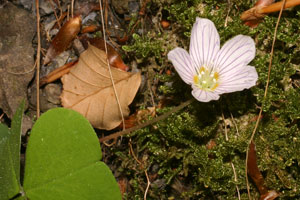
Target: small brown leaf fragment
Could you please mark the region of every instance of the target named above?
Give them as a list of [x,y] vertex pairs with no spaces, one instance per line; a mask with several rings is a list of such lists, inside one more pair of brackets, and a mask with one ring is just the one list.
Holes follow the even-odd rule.
[[[105,52],[91,45],[90,45],[86,51],[82,53],[77,64],[70,72],[62,77],[63,88],[63,92],[61,96],[62,105],[67,108],[73,109],[86,117],[95,128],[110,130],[118,126],[122,120],[118,104],[112,84],[107,64],[107,60]],[[115,68],[111,68],[113,80],[115,84],[116,91],[124,117],[129,116],[129,110],[128,106],[133,100],[137,92],[141,82],[141,77],[140,73],[135,73],[135,74],[123,71]]]
[[51,60],[64,51],[68,48],[75,37],[76,37],[80,30],[81,22],[81,18],[80,16],[76,16],[64,24],[59,31],[52,41],[50,46],[47,52],[43,63],[44,65],[48,64]]
[[160,22],[163,29],[168,29],[170,26],[170,22],[166,20],[163,20]]
[[78,61],[72,61],[74,62],[70,62],[54,70],[47,75],[40,79],[40,87],[41,87],[46,84],[50,83],[62,77],[63,75],[68,73],[77,62]]
[[[155,117],[156,112],[156,108],[154,107],[148,107],[148,108],[140,110],[139,110],[135,113],[131,115],[127,118],[125,120],[125,127],[126,129],[131,128],[139,124],[141,124],[145,121],[149,120],[149,117]],[[123,124],[122,122],[119,126],[120,130],[121,129],[123,128]]]
[[206,145],[206,148],[209,150],[213,149],[217,144],[216,143],[214,139],[211,139],[211,141],[210,139]]
[[256,153],[255,145],[252,140],[250,145],[249,154],[247,163],[248,173],[250,177],[251,177],[259,191],[260,194],[262,195],[267,193],[268,191],[268,190],[264,185],[264,179],[261,173],[258,168],[257,164],[257,160]]
[[91,26],[84,27],[81,31],[82,34],[87,33],[95,32],[95,31],[99,30],[99,27],[95,25],[89,25]]

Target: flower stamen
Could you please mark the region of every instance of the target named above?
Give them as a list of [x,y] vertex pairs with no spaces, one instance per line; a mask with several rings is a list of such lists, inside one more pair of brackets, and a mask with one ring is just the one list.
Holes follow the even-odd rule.
[[195,75],[193,79],[194,81],[195,86],[202,90],[209,91],[213,91],[217,88],[219,84],[218,83],[219,76],[218,72],[216,72],[212,70],[202,66],[199,71],[198,74]]

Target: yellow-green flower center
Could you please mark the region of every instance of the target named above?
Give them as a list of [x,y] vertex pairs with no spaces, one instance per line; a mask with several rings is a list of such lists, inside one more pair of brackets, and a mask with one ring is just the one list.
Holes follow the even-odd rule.
[[208,69],[202,66],[200,69],[198,74],[193,77],[195,86],[203,90],[208,91],[213,91],[218,87],[219,83],[218,84],[219,76],[218,72],[216,72],[210,69]]

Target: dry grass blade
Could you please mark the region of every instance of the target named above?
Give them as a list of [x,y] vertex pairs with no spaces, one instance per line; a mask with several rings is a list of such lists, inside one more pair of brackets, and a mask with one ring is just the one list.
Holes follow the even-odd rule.
[[[99,5],[101,17],[102,27],[103,38],[105,42],[104,41],[105,53],[107,57],[107,64],[108,70],[110,77],[112,85],[113,90],[115,95],[116,101],[120,112],[121,118],[123,125],[123,129],[125,129],[125,124],[124,115],[118,94],[115,84],[111,68],[108,58],[108,51],[106,41],[106,34],[105,23],[106,25],[108,24],[107,21],[104,21],[103,8],[102,4],[102,0],[99,0]],[[106,4],[106,9],[108,4],[107,0],[106,2],[105,0]],[[107,14],[107,9],[106,11],[106,16]],[[106,18],[107,20],[107,17]]]
[[[76,66],[67,74],[62,77],[63,87],[64,89],[61,98],[63,106],[77,111],[87,118],[95,128],[110,130],[116,127],[121,123],[122,119],[119,109],[118,103],[116,99],[114,89],[112,85],[111,79],[107,65],[107,58],[105,52],[91,45],[86,51],[82,53]],[[114,68],[110,68],[112,73],[121,108],[124,116],[129,116],[129,110],[128,106],[133,100],[141,82],[141,76],[138,72],[134,74]]]
[[[270,59],[268,69],[268,75],[267,79],[266,84],[264,95],[264,99],[266,98],[268,90],[270,79],[271,70],[275,44],[277,33],[278,28],[280,20],[282,13],[286,0],[284,0],[279,14],[275,28],[274,33],[271,50],[270,57]],[[249,149],[254,137],[260,121],[262,115],[263,105],[262,105],[260,109],[258,117],[256,122],[255,127],[250,138],[246,152],[246,162],[245,171],[248,196],[249,199],[251,200],[250,188],[248,178],[248,169],[247,165],[249,156]]]

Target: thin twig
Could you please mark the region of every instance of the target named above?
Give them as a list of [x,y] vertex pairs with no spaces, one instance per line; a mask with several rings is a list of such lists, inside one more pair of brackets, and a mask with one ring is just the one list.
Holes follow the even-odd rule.
[[105,27],[103,13],[102,2],[103,1],[99,0],[100,8],[101,17],[102,27],[104,43],[106,55],[106,58],[109,71],[110,77],[112,84],[114,92],[119,109],[121,115],[123,126],[123,130],[125,130],[125,122],[123,113],[119,99],[115,85],[112,74],[111,69],[111,67],[108,58],[108,53],[106,41]]
[[227,14],[225,20],[224,27],[227,27],[228,20],[231,8],[232,4],[231,4],[230,0],[228,0],[227,3],[228,3],[228,7]]
[[230,111],[231,118],[234,125],[236,129],[237,136],[239,136],[239,132],[237,124],[235,121],[233,116],[231,112]]
[[37,110],[37,119],[39,118],[40,114],[40,109],[39,92],[39,82],[40,76],[39,78],[40,68],[40,57],[41,47],[40,30],[40,22],[39,5],[39,0],[36,0],[35,2],[36,6],[36,10],[37,26],[37,32],[38,44],[37,49],[36,66],[36,83],[37,105],[36,104]]
[[33,71],[34,71],[34,70],[36,67],[37,61],[35,61],[35,63],[33,67],[29,70],[24,72],[20,72],[16,73],[17,72],[6,71],[7,73],[15,75],[22,75],[30,73]]
[[151,183],[148,175],[147,170],[144,171],[147,181],[147,185],[144,195],[144,200],[147,200],[147,194]]
[[70,5],[68,5],[67,8],[67,21],[69,21],[70,17]]
[[162,115],[151,120],[147,121],[144,123],[131,128],[127,129],[126,130],[117,132],[113,134],[109,135],[105,137],[100,138],[99,141],[102,142],[117,138],[118,137],[123,135],[128,134],[132,132],[140,129],[155,123],[159,121],[163,120],[170,116],[172,114],[182,109],[190,104],[195,100],[193,99],[191,99],[183,103],[169,111]]
[[74,11],[74,0],[72,0],[71,3],[71,16],[73,19],[74,15],[73,17]]
[[63,11],[62,13],[61,3],[60,5],[60,0],[57,0],[57,4],[60,11],[60,16],[61,18]]
[[[144,200],[148,199],[147,198],[147,194],[151,183],[147,172],[147,169],[144,170],[144,171],[147,181],[147,186],[145,190],[144,196]],[[130,138],[129,145],[131,153],[134,158],[143,169],[144,167],[144,166],[142,162],[138,160],[133,150],[131,142],[131,140]]]
[[147,81],[147,84],[149,91],[152,103],[153,108],[155,106],[156,106],[154,99],[154,95],[153,94],[151,84],[149,78]]
[[224,123],[225,129],[225,140],[228,141],[229,140],[228,137],[227,130],[227,126],[223,112],[222,110],[222,114],[220,115],[222,115],[222,119]]
[[54,13],[56,20],[57,23],[59,27],[59,30],[61,28],[61,24],[60,24],[58,15],[57,14],[54,6],[52,0],[49,0],[51,7],[54,12]]
[[4,113],[2,113],[0,117],[0,119],[1,121],[4,116]]
[[[230,162],[233,170],[234,175],[234,179],[236,183],[237,181],[237,176],[235,168],[233,162],[232,161]],[[238,193],[238,199],[241,200],[241,198],[238,185],[236,185],[237,195]]]
[[[223,112],[222,113],[222,120],[224,121],[225,129],[225,139],[226,141],[230,140],[228,138],[228,134],[227,127],[225,119]],[[233,170],[234,177],[234,181],[237,182],[237,177],[235,168],[233,163],[230,159],[230,163]],[[237,184],[236,183],[236,188],[238,196],[238,198],[239,200],[241,199],[240,196],[239,188]]]
[[[271,70],[275,44],[277,33],[278,28],[282,13],[283,9],[285,5],[286,0],[283,0],[283,3],[279,14],[275,28],[274,33],[271,50],[269,63],[268,70],[268,75],[263,99],[265,100],[267,96],[268,89],[270,80],[270,76]],[[249,153],[249,148],[252,141],[254,137],[260,121],[262,115],[263,105],[262,103],[258,117],[253,131],[249,141],[248,144],[246,152],[246,153],[245,172],[247,188],[248,196],[249,200],[251,200],[250,188],[248,178],[248,170],[247,165]]]

